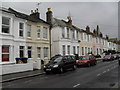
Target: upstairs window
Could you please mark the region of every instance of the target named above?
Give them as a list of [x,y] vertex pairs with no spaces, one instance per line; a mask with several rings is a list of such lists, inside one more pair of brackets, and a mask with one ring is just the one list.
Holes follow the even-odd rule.
[[40,26],[37,26],[37,38],[40,38]]
[[19,36],[23,37],[24,25],[24,23],[19,23]]
[[48,33],[48,31],[46,27],[43,27],[43,38],[46,39],[47,39]]
[[10,18],[4,17],[2,17],[2,33],[8,33],[9,35],[10,31]]
[[78,41],[78,34],[79,32],[77,30],[76,34],[76,38]]
[[69,38],[69,28],[67,28],[67,38]]
[[31,39],[31,25],[27,25],[27,37],[30,37]]
[[62,38],[65,38],[65,31],[63,27],[62,30]]
[[72,30],[72,38],[75,39],[75,32],[76,31]]

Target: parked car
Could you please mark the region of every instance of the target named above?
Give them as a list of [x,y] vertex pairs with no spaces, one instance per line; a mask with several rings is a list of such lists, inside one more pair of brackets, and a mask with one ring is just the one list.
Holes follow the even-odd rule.
[[113,59],[118,59],[119,57],[119,55],[117,54],[113,54],[111,55],[115,58]]
[[112,55],[107,55],[103,57],[103,61],[110,61],[114,60],[114,56]]
[[44,70],[46,73],[53,72],[57,72],[61,73],[68,69],[72,68],[74,71],[76,68],[76,61],[75,56],[69,55],[65,55],[67,56],[61,56],[54,58],[51,59],[49,63],[44,66]]
[[93,56],[83,56],[79,57],[79,60],[76,60],[77,67],[78,66],[80,66],[83,65],[81,66],[86,65],[87,66],[96,65],[96,58]]

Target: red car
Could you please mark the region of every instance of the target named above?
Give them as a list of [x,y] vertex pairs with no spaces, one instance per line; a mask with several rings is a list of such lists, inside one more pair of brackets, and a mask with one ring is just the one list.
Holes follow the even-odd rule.
[[83,56],[79,57],[79,60],[76,60],[76,62],[77,66],[81,66],[85,65],[89,67],[89,66],[94,65],[96,65],[96,58],[93,56]]
[[103,57],[103,61],[110,61],[114,60],[114,56],[112,55],[107,55]]

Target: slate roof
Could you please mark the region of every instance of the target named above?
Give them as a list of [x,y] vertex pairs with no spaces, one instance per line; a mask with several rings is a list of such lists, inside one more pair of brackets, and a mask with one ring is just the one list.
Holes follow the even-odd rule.
[[81,29],[73,25],[68,24],[66,21],[54,18],[53,19],[53,24],[52,22],[53,28],[55,26],[68,27],[74,30],[75,28],[75,30],[79,30]]
[[45,21],[39,18],[34,18],[29,15],[22,13],[18,12],[15,10],[11,8],[5,9],[6,8],[2,8],[2,11],[13,14],[17,17],[23,19],[28,20],[33,22],[44,23],[49,25],[50,24]]

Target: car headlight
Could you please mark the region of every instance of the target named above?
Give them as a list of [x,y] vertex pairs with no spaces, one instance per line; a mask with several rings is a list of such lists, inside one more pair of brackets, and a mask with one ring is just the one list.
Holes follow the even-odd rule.
[[43,67],[46,68],[46,66]]
[[57,65],[52,66],[55,68],[59,66]]

